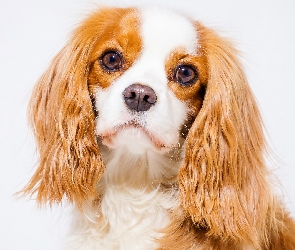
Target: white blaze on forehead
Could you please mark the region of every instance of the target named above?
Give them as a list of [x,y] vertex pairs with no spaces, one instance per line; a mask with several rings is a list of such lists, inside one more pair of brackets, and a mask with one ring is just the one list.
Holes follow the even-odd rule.
[[151,56],[156,56],[162,59],[166,59],[169,54],[177,48],[184,48],[187,53],[192,54],[196,53],[197,45],[198,41],[197,37],[197,33],[194,26],[192,21],[185,17],[179,14],[165,9],[155,7],[153,8],[145,8],[141,9],[141,32],[143,44],[143,53],[147,53]]

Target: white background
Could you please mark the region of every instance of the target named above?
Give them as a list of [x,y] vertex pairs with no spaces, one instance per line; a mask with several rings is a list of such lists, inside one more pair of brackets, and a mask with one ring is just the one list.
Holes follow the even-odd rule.
[[96,8],[98,3],[126,6],[147,2],[171,7],[183,11],[220,31],[220,33],[233,39],[236,45],[242,52],[246,72],[253,90],[257,98],[266,125],[268,139],[274,153],[270,166],[278,177],[280,181],[284,200],[294,216],[295,208],[295,82],[295,0],[249,0],[245,1],[227,0],[209,0],[204,1],[182,0],[117,1],[49,0],[0,0],[0,140],[0,249],[11,250],[52,250],[61,249],[61,239],[67,224],[67,212],[59,207],[37,209],[34,201],[29,201],[25,198],[17,199],[12,195],[24,186],[33,172],[33,168],[36,161],[34,142],[26,124],[26,106],[33,85],[54,56],[65,42],[70,32],[84,15]]

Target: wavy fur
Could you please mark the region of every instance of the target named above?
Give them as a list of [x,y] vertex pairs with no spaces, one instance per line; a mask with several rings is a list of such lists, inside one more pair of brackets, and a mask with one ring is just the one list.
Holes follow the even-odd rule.
[[[117,133],[106,133],[109,137],[118,136],[118,141],[110,139],[114,144],[119,141],[122,148],[108,149],[96,132],[99,109],[106,108],[97,96],[113,97],[112,104],[122,98],[121,90],[115,91],[114,84],[128,84],[128,74],[120,78],[127,69],[131,69],[144,48],[140,40],[139,27],[142,23],[139,19],[138,10],[131,9],[105,8],[87,18],[75,32],[68,43],[54,59],[35,87],[29,106],[29,117],[37,143],[39,155],[39,167],[22,193],[36,196],[39,204],[61,202],[64,197],[78,207],[71,245],[71,249],[96,249],[100,247],[107,249],[141,249],[216,250],[231,249],[286,250],[295,249],[295,223],[273,192],[269,172],[264,161],[266,146],[260,113],[232,44],[199,23],[190,23],[185,19],[169,12],[154,10],[144,12],[147,19],[153,17],[152,21],[147,25],[148,31],[143,39],[150,39],[154,29],[154,18],[165,18],[171,21],[170,29],[174,27],[173,21],[178,18],[187,29],[184,35],[197,35],[198,39],[188,42],[189,46],[198,46],[196,54],[189,55],[185,53],[185,46],[175,46],[168,32],[162,42],[168,40],[172,50],[167,58],[171,60],[155,70],[152,63],[139,60],[141,71],[148,65],[157,80],[154,86],[161,94],[169,93],[169,98],[159,98],[160,102],[173,102],[174,120],[162,114],[165,110],[159,106],[157,116],[134,114],[124,106],[123,98],[117,106],[117,113],[110,108],[104,110],[105,126],[102,131],[113,131]],[[136,157],[126,149],[129,134],[122,136],[116,124],[133,124],[134,116],[147,133],[137,133],[139,128],[134,125],[136,143],[141,139],[149,146],[144,154]],[[180,61],[185,64],[194,65],[198,68],[199,77],[195,85],[183,87],[174,81],[173,75]],[[125,58],[125,65],[118,73],[106,72],[97,59],[102,52],[117,49]],[[152,133],[171,140],[171,148],[164,154],[155,146],[150,138]],[[158,54],[162,51],[151,38],[148,48],[150,53],[154,45]],[[171,128],[180,133],[175,136],[165,130],[171,124]],[[160,85],[158,79],[164,79],[164,84]],[[113,39],[118,32],[120,39]],[[180,123],[180,116],[187,120]],[[158,34],[164,33],[160,28]]]

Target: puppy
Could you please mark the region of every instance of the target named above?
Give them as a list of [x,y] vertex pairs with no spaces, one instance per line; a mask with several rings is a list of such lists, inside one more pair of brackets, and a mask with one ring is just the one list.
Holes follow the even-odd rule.
[[90,15],[74,32],[70,40],[54,59],[35,87],[29,106],[29,113],[39,152],[39,166],[28,184],[23,190],[24,194],[35,195],[39,204],[53,204],[66,200],[76,206],[68,244],[68,249],[141,249],[181,249],[186,250],[231,249],[295,249],[295,224],[273,192],[264,160],[265,142],[260,114],[232,44],[200,23],[174,12],[159,8],[102,8]]

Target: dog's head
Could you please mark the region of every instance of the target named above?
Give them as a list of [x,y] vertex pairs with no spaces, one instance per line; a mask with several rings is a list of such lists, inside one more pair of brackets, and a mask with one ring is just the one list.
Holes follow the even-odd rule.
[[91,53],[90,66],[88,77],[88,85],[95,104],[95,108],[98,115],[96,121],[96,133],[102,139],[102,143],[112,149],[125,145],[132,153],[140,154],[148,150],[165,153],[178,145],[181,136],[185,136],[185,129],[198,112],[202,104],[205,85],[207,80],[206,73],[206,59],[202,51],[198,50],[199,38],[196,32],[197,27],[194,23],[183,17],[174,13],[152,8],[139,12],[132,10],[115,10],[109,19],[104,20],[106,26],[104,32],[98,35],[98,39]]
[[105,8],[91,14],[75,31],[70,40],[56,57],[35,88],[29,109],[40,156],[40,165],[26,188],[24,193],[37,193],[38,202],[60,202],[64,195],[70,200],[79,204],[88,198],[97,196],[96,186],[104,172],[104,165],[100,153],[100,145],[112,151],[123,146],[130,154],[137,155],[150,151],[160,155],[168,154],[175,148],[184,150],[184,159],[178,174],[181,201],[183,206],[197,223],[225,230],[235,222],[223,209],[227,208],[236,215],[248,213],[247,218],[252,215],[252,204],[258,202],[260,192],[255,193],[248,191],[250,183],[261,191],[266,187],[262,177],[266,172],[262,158],[264,143],[259,113],[252,95],[236,56],[236,52],[229,42],[201,24],[176,13],[158,8],[134,9]]

